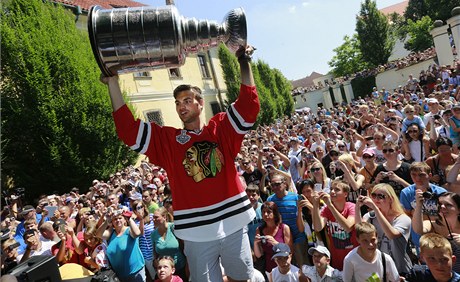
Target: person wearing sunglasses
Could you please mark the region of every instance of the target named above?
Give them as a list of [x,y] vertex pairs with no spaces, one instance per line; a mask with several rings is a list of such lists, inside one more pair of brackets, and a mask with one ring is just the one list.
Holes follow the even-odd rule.
[[404,159],[408,162],[419,162],[423,161],[431,156],[430,143],[430,139],[425,134],[424,128],[423,130],[418,124],[414,123],[409,125],[403,136],[402,149],[402,154],[404,155]]
[[317,192],[322,191],[329,193],[332,180],[328,177],[327,176],[326,171],[324,167],[319,161],[315,161],[311,166],[309,170],[309,179],[314,183],[312,184],[316,187],[321,187],[321,189],[315,188]]
[[[401,275],[409,272],[412,267],[412,263],[406,251],[411,229],[411,218],[405,214],[402,206],[394,190],[390,185],[382,183],[373,187],[369,196],[359,196],[355,208],[355,219],[356,223],[364,222],[368,222],[376,227],[378,240],[378,249],[392,257],[396,265],[397,270]],[[372,210],[361,217],[360,208],[365,206]]]
[[404,112],[406,116],[403,120],[402,125],[402,132],[406,132],[409,126],[414,123],[418,124],[420,128],[425,129],[425,125],[423,121],[417,113],[416,115],[416,110],[414,106],[410,105],[408,105],[404,107]]
[[359,174],[363,175],[364,177],[363,186],[366,190],[370,190],[369,189],[373,184],[375,180],[374,173],[377,167],[377,165],[375,161],[375,153],[373,149],[368,148],[363,151],[362,159],[364,162],[364,166],[360,169]]
[[399,158],[400,151],[397,143],[393,141],[386,141],[383,143],[382,152],[386,161],[382,164],[378,165],[374,173],[375,183],[387,183],[394,188],[395,191],[399,198],[401,190],[413,183],[409,170],[411,165],[402,161]]

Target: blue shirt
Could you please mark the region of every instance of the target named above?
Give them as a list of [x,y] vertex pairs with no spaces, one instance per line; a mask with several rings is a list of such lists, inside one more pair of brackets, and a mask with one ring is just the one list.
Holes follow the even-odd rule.
[[[411,271],[407,278],[406,276],[406,281],[412,282],[413,281],[434,282],[438,281],[433,277],[433,276],[431,272],[427,266],[425,265],[416,265]],[[456,273],[457,272],[452,271],[452,278],[448,281],[451,282],[460,282],[460,274]]]
[[294,243],[298,243],[302,242],[306,240],[306,236],[304,232],[299,232],[297,225],[297,211],[298,213],[297,205],[298,195],[292,192],[288,191],[286,195],[283,198],[279,198],[274,194],[268,197],[267,200],[268,201],[274,202],[277,206],[281,215],[283,223],[289,226],[294,240]]
[[[400,197],[400,201],[404,209],[410,211],[415,209],[416,203],[415,197],[416,185],[412,184],[401,191]],[[438,205],[437,200],[431,199],[425,201],[424,205],[425,209],[424,213],[430,216],[438,216]],[[447,191],[446,189],[430,183],[428,191],[435,195],[439,195]],[[421,235],[418,234],[411,228],[412,241],[417,248],[417,250],[419,246],[419,242]]]
[[126,228],[125,232],[119,236],[116,236],[116,232],[113,231],[109,240],[107,249],[107,253],[106,253],[112,268],[116,273],[119,277],[123,278],[136,273],[140,270],[145,266],[145,262],[141,251],[139,245],[139,238],[133,238],[129,233],[131,228]]
[[257,227],[258,227],[261,225],[262,219],[262,215],[261,211],[262,203],[258,202],[257,204],[257,208],[255,210],[256,213],[256,217],[247,225],[248,227],[248,236],[250,241],[251,247],[253,250],[255,236]]

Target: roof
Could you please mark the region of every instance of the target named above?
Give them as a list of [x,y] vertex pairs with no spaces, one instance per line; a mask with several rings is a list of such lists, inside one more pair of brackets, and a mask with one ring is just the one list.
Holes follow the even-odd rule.
[[406,9],[408,5],[409,1],[407,0],[406,0],[399,3],[380,9],[380,13],[381,12],[386,15],[393,14],[391,13],[396,13],[402,16],[403,16]]
[[306,87],[314,85],[313,80],[319,77],[323,76],[323,75],[316,72],[312,72],[310,75],[304,78],[296,80],[293,80],[292,79],[291,84],[293,88],[294,89],[298,87]]
[[96,5],[100,6],[104,9],[118,8],[129,7],[134,7],[147,6],[146,4],[142,4],[142,3],[130,0],[50,0],[51,2],[60,3],[67,5],[77,7],[75,6],[80,6],[83,11],[89,11],[90,7]]

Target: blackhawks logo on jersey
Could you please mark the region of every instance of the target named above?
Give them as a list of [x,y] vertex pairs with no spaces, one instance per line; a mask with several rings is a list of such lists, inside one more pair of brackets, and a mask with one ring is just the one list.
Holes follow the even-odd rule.
[[195,182],[199,182],[206,178],[215,177],[217,173],[221,171],[223,166],[224,160],[223,156],[219,149],[217,144],[206,141],[194,143],[186,152],[185,158],[182,163],[188,176],[192,176]]

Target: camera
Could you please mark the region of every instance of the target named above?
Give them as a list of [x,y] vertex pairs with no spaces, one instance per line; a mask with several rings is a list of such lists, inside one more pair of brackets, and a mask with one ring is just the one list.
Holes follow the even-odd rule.
[[20,246],[20,243],[17,242],[13,244],[8,246],[8,248],[10,251]]
[[437,114],[432,117],[437,120],[437,119],[441,119],[441,116]]
[[267,237],[263,236],[258,237],[261,239],[262,244],[266,244],[267,240],[266,242],[266,238]]
[[269,147],[264,147],[263,150],[263,152],[269,152],[270,148],[269,150]]
[[436,198],[435,197],[435,195],[428,191],[426,191],[422,193],[423,198],[427,200],[432,199]]

